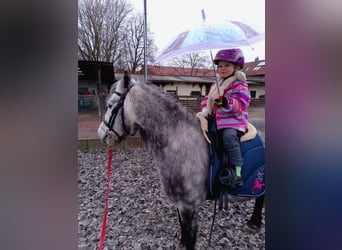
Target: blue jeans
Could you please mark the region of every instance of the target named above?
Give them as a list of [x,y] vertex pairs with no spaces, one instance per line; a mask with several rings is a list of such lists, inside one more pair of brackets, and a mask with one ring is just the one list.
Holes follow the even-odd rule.
[[228,156],[229,162],[230,165],[237,166],[242,166],[243,164],[243,160],[241,150],[240,142],[240,138],[243,134],[243,133],[235,129],[231,128],[225,128],[221,130],[222,136],[222,140],[224,153]]

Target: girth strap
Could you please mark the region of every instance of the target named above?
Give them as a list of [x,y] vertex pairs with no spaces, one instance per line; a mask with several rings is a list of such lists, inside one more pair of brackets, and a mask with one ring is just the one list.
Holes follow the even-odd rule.
[[228,208],[228,187],[223,185],[222,185],[220,189],[219,200],[219,210],[222,210],[224,208],[226,211]]
[[228,195],[229,191],[234,189],[238,187],[237,183],[236,182],[236,176],[235,176],[233,168],[229,167],[223,167],[218,174],[218,180],[220,185],[219,202],[219,210],[223,209],[221,208],[228,209]]

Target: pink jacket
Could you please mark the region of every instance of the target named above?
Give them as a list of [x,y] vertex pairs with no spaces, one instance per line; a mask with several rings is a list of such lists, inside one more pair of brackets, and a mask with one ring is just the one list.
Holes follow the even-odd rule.
[[[227,106],[223,107],[218,107],[214,103],[213,110],[213,114],[216,119],[217,129],[230,128],[234,128],[245,133],[247,131],[248,119],[248,109],[251,99],[248,84],[244,81],[234,80],[224,91],[224,95],[227,100]],[[208,96],[205,96],[201,103],[201,111],[207,107]],[[216,83],[211,84],[211,89],[216,87]]]

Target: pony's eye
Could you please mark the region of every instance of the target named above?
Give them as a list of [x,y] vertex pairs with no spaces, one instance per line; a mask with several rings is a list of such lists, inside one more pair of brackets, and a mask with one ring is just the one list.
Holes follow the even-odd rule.
[[107,104],[107,109],[111,109],[112,107],[112,105],[110,103],[108,106]]

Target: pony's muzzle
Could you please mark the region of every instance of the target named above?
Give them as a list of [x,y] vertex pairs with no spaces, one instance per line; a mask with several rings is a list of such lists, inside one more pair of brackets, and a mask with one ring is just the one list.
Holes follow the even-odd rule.
[[120,142],[123,138],[123,137],[118,135],[109,129],[107,125],[103,122],[102,121],[97,131],[99,139],[104,142],[109,146],[111,146],[116,142]]
[[102,141],[105,141],[107,136],[108,136],[108,133],[109,129],[102,121],[97,131],[99,139]]

